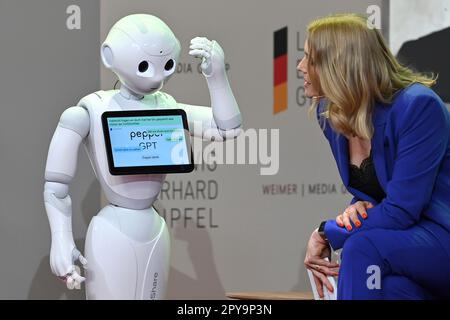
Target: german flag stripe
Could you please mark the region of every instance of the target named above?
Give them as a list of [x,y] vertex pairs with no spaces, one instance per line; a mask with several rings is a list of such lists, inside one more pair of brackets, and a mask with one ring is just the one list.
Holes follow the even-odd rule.
[[288,106],[287,91],[287,82],[283,83],[274,87],[274,114],[287,110]]
[[274,80],[274,95],[273,93],[274,101],[274,106],[273,104],[274,114],[287,110],[288,105],[287,83],[288,79],[288,38],[288,29],[289,28],[285,27],[281,29],[274,32]]
[[283,28],[274,32],[274,59],[280,56],[287,55],[288,45],[287,46],[288,40],[287,42],[288,28],[286,27]]

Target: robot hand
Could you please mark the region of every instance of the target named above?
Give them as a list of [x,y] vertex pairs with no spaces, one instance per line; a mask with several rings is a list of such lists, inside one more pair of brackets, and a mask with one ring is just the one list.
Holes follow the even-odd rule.
[[202,58],[202,62],[201,67],[202,71],[206,76],[210,76],[219,72],[224,72],[225,68],[224,57],[224,52],[220,45],[215,41],[211,41],[204,37],[197,37],[193,39],[192,38],[191,42],[189,54],[198,58]]
[[[197,37],[191,40],[190,50],[189,54],[202,59],[201,68],[207,82],[210,94],[213,117],[215,122],[214,126],[221,130],[221,135],[225,138],[223,132],[239,128],[242,124],[242,117],[239,108],[232,91],[229,83],[225,66],[224,53],[220,45],[215,41],[211,41],[203,37]],[[227,135],[235,137],[237,132],[233,132]]]
[[85,278],[80,275],[80,269],[74,264],[78,260],[82,265],[86,269],[87,261],[76,248],[71,232],[59,232],[52,235],[52,240],[50,256],[50,264],[52,272],[61,280],[66,283],[68,289],[80,289],[81,283],[85,281]]

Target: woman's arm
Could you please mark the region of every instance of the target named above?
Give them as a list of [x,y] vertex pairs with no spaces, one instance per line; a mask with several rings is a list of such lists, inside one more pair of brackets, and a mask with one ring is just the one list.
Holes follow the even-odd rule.
[[355,228],[350,232],[339,226],[332,220],[328,221],[325,227],[325,232],[334,250],[341,248],[347,238],[356,232],[373,228],[394,229],[406,229],[417,223],[421,219],[421,214],[430,200],[437,173],[447,148],[449,133],[448,115],[444,105],[435,97],[428,95],[421,95],[416,97],[401,111],[403,115],[399,121],[397,150],[392,179],[387,183],[386,197],[381,203],[372,208],[367,210],[368,216],[360,228]]

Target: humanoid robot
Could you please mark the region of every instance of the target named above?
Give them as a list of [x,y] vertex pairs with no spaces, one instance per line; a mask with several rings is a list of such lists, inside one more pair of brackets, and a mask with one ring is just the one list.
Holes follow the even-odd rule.
[[[119,110],[182,109],[186,112],[191,133],[195,123],[201,123],[201,130],[195,134],[206,139],[221,141],[239,135],[242,121],[240,111],[228,82],[225,68],[223,51],[218,42],[199,37],[192,39],[189,54],[201,59],[201,69],[207,81],[211,99],[211,108],[178,103],[169,95],[160,91],[164,84],[175,71],[180,52],[180,43],[166,24],[154,15],[134,14],[121,19],[113,26],[101,48],[101,57],[104,65],[118,76],[121,90],[99,91],[82,98],[76,106],[68,108],[62,115],[50,144],[45,173],[44,199],[51,230],[51,243],[50,264],[53,273],[68,284],[69,289],[76,288],[85,280],[87,299],[161,299],[165,298],[170,260],[170,243],[169,234],[165,223],[152,206],[160,191],[166,174],[147,174],[118,176],[109,173],[101,117],[104,112]],[[71,199],[69,195],[69,185],[75,174],[80,144],[84,144],[97,178],[109,203],[91,221],[87,232],[84,257],[75,245],[72,233],[71,214]],[[81,274],[75,262],[79,262],[85,267],[85,278]]]

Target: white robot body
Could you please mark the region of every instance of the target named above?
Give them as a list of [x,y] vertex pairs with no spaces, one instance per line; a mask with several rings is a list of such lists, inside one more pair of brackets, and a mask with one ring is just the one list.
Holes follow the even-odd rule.
[[164,221],[153,208],[141,210],[126,209],[109,205],[100,211],[98,215],[91,220],[86,239],[85,253],[89,265],[86,271],[86,294],[88,299],[164,299],[166,291],[170,261],[170,239],[167,227]]
[[[86,271],[86,295],[88,299],[160,299],[165,297],[170,263],[170,238],[165,222],[151,206],[156,199],[165,179],[166,174],[148,175],[114,176],[109,173],[101,116],[106,111],[159,109],[177,108],[176,101],[169,95],[159,92],[146,96],[142,100],[127,99],[118,91],[99,91],[82,99],[78,105],[88,111],[90,120],[90,131],[85,140],[86,150],[106,198],[112,205],[107,206],[91,221],[86,238],[85,253],[89,266]],[[114,248],[114,252],[104,254]]]
[[[207,81],[211,99],[211,108],[178,103],[171,96],[159,91],[173,73],[179,56],[180,45],[170,29],[158,17],[137,14],[125,17],[114,25],[102,46],[101,54],[104,65],[117,75],[121,84],[120,90],[99,91],[81,99],[77,106],[67,109],[62,115],[51,142],[46,165],[44,195],[45,206],[52,234],[50,265],[53,273],[66,282],[71,290],[86,280],[87,299],[160,299],[165,297],[169,269],[170,245],[169,235],[165,222],[151,206],[160,192],[166,174],[114,176],[109,173],[101,116],[107,111],[181,108],[186,112],[191,134],[210,140],[222,140],[235,137],[241,133],[242,118],[226,76],[223,50],[216,42],[203,38],[194,38],[191,42],[191,55],[202,58],[202,69]],[[79,148],[83,142],[99,183],[109,203],[90,223],[85,246],[87,260],[76,247],[73,239],[71,218],[72,212],[69,184],[75,175]],[[74,264],[78,259],[86,271],[86,278],[82,277]]]

